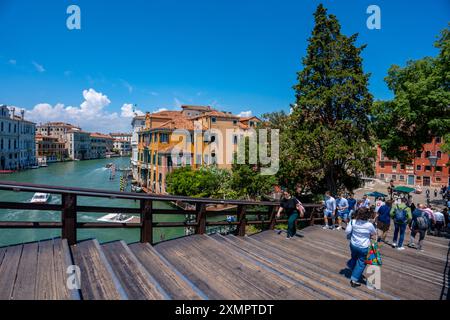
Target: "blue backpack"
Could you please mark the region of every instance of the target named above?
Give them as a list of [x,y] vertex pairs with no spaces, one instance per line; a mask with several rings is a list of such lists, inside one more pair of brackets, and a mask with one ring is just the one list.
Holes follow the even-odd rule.
[[400,208],[399,209],[398,204],[395,209],[394,222],[398,224],[405,224],[407,221],[407,215],[406,208]]

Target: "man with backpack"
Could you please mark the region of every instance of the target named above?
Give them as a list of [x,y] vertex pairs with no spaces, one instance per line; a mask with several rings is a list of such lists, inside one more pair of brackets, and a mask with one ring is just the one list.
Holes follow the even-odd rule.
[[376,220],[378,239],[377,237],[377,242],[386,242],[386,237],[390,227],[390,213],[392,206],[393,201],[392,200],[388,200],[385,204],[380,207],[377,213]]
[[[394,222],[394,235],[393,242],[392,246],[398,250],[404,250],[403,244],[406,228],[408,224],[412,218],[411,210],[406,204],[407,199],[402,198],[400,204],[393,204],[391,211],[391,217]],[[398,238],[398,243],[397,241]]]
[[[424,211],[425,207],[423,204],[419,204],[417,209],[414,210],[412,214],[411,230],[410,241],[407,247],[414,248],[418,248],[416,249],[423,252],[422,246],[426,233],[430,224],[430,220],[428,214]],[[418,232],[419,234],[419,241],[417,247],[415,244],[415,237]]]

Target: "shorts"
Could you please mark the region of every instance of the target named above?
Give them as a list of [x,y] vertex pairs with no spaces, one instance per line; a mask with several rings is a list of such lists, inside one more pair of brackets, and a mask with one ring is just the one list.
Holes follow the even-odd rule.
[[380,221],[378,221],[377,224],[377,228],[382,231],[385,232],[387,232],[390,228],[390,224],[385,223]]
[[349,211],[347,210],[343,211],[338,211],[338,217],[344,220],[347,220],[348,219]]
[[333,217],[333,212],[331,210],[325,209],[324,212],[324,217],[328,217],[329,218]]

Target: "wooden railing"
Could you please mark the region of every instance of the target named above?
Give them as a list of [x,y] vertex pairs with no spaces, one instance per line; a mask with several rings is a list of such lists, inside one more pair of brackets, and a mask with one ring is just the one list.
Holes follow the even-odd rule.
[[[246,225],[258,225],[263,228],[274,229],[277,223],[286,223],[288,219],[276,219],[276,213],[280,202],[262,201],[221,200],[206,198],[196,198],[150,194],[142,194],[82,188],[62,187],[4,181],[0,181],[0,190],[6,190],[18,192],[37,192],[61,195],[61,204],[43,204],[16,202],[4,202],[0,197],[0,209],[55,211],[61,211],[61,222],[0,221],[0,229],[31,229],[35,228],[44,229],[62,229],[61,235],[63,239],[67,239],[69,244],[75,244],[77,240],[77,229],[131,228],[140,229],[140,242],[153,244],[153,234],[154,228],[184,227],[194,227],[196,234],[205,234],[208,226],[237,226],[237,236],[245,236]],[[140,223],[78,222],[77,215],[82,212],[135,214],[140,216]],[[135,200],[140,202],[140,208],[122,207],[88,206],[78,204],[77,200],[81,197],[93,197],[97,198]],[[207,216],[219,214],[215,212],[206,210],[206,204],[221,204],[238,206],[236,212],[221,212],[220,215],[236,215],[237,219],[233,222],[223,221],[207,221]],[[196,218],[195,222],[157,222],[152,219],[154,214],[194,214]],[[179,209],[156,209],[153,205],[154,201],[171,202],[181,201],[195,204],[195,211],[190,211]],[[317,215],[320,205],[315,204],[304,204],[306,211],[304,218],[298,220],[313,224],[317,220],[324,220]],[[268,209],[260,211],[247,211],[252,206]],[[248,216],[262,216],[260,220],[248,220]]]

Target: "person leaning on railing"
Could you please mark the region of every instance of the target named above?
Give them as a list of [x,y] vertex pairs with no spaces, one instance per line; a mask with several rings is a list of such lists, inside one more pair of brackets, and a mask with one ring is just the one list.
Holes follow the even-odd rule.
[[283,191],[283,195],[280,201],[280,207],[276,216],[278,220],[280,217],[282,212],[285,212],[288,217],[288,222],[287,239],[293,238],[296,234],[296,221],[299,216],[303,219],[305,210],[301,202],[296,198],[291,195],[290,192],[285,189]]

